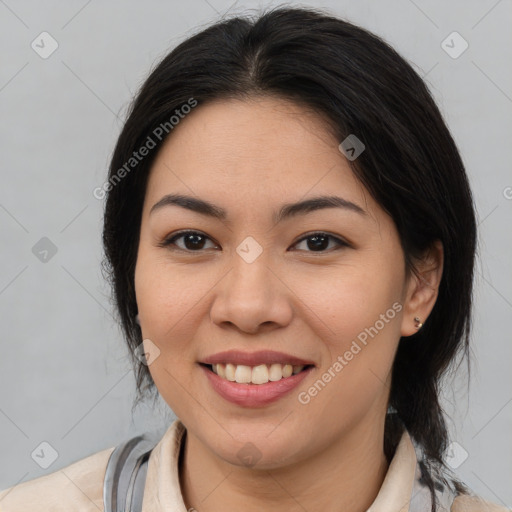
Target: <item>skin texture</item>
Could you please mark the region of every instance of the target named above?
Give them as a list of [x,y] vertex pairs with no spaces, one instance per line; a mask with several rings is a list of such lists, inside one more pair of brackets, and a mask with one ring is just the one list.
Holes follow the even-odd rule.
[[[416,266],[421,277],[406,272],[404,255],[394,223],[354,176],[346,159],[320,117],[291,102],[270,96],[245,100],[220,100],[197,107],[176,126],[160,151],[151,170],[144,205],[135,278],[136,293],[142,332],[161,352],[148,367],[161,395],[187,428],[186,444],[180,462],[180,481],[186,506],[202,511],[234,510],[259,511],[271,505],[273,511],[336,510],[366,511],[376,497],[389,466],[383,452],[384,424],[389,394],[390,374],[399,339],[416,332],[414,316],[425,322],[435,302],[442,271],[442,247],[437,243]],[[273,404],[257,408],[242,407],[226,401],[213,391],[198,362],[210,355],[231,348],[250,352],[270,348],[313,361],[317,367],[296,389]],[[374,324],[397,302],[402,308],[307,405],[299,402],[298,394],[309,389],[349,348],[360,333]],[[364,215],[342,208],[328,208],[293,217],[274,225],[272,215],[284,204],[320,195],[337,195],[362,207]],[[150,212],[151,207],[169,192],[197,196],[225,209],[229,215],[224,222],[172,205]],[[172,248],[158,245],[169,236],[185,229],[196,230],[207,237],[198,249],[179,237]],[[235,250],[248,235],[256,239],[264,252],[249,265]],[[250,441],[262,456],[254,467],[246,467],[236,454]],[[321,230],[348,243],[346,247],[329,238],[320,250],[305,237]]]

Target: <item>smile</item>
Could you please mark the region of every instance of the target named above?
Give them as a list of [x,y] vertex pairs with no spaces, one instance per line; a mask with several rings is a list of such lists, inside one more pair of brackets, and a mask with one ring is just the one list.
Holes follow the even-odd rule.
[[[248,366],[217,363],[213,365],[200,363],[199,367],[204,373],[210,388],[224,399],[238,406],[253,408],[264,407],[286,396],[304,380],[314,369],[315,365],[297,366],[294,374],[294,366],[285,364],[260,365],[253,367]],[[224,373],[224,377],[214,371],[214,365],[217,372]],[[274,378],[280,377],[279,380],[268,380]],[[237,382],[237,378],[246,382]],[[261,384],[254,383],[253,379]],[[233,381],[226,377],[234,378]]]
[[230,363],[223,364],[218,362],[218,364],[204,365],[210,368],[213,373],[217,374],[221,378],[233,382],[248,384],[264,384],[269,382],[275,382],[299,373],[305,369],[308,365],[298,365],[274,363],[269,365],[265,364],[261,364],[256,366],[238,365]]

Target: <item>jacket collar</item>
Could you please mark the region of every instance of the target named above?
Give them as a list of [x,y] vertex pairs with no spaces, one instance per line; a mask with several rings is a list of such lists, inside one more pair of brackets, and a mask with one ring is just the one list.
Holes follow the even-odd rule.
[[[367,512],[429,512],[431,508],[431,495],[423,477],[423,473],[419,461],[421,457],[421,451],[405,429],[398,444],[382,485],[377,496]],[[142,512],[162,512],[171,511],[188,512],[182,497],[179,478],[178,460],[186,428],[180,420],[176,418],[153,449],[149,461]],[[448,512],[456,495],[451,487],[447,484],[437,483],[436,492],[439,503],[438,512]]]

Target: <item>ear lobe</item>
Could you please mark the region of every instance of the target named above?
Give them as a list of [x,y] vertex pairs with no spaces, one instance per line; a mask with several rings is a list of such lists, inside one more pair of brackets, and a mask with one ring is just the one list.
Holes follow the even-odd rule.
[[[414,334],[418,331],[418,326],[420,322],[424,325],[436,302],[443,271],[444,254],[442,242],[437,239],[432,245],[424,254],[422,258],[414,261],[414,272],[412,270],[406,285],[406,298],[404,304],[404,313],[402,318],[401,335],[405,337]],[[414,320],[419,318],[419,322]]]

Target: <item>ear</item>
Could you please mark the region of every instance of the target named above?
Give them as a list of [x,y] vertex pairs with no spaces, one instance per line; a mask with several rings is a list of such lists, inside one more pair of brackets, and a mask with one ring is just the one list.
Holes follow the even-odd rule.
[[440,240],[436,240],[420,259],[414,260],[415,271],[411,271],[406,281],[405,288],[405,295],[401,331],[401,336],[410,336],[418,331],[414,317],[419,318],[421,323],[425,324],[437,300],[439,287],[442,278],[444,255],[443,246]]

